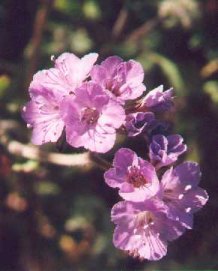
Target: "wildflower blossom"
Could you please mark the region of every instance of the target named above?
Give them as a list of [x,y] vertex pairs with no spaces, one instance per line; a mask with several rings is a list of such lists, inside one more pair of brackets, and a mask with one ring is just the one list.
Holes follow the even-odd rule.
[[25,105],[22,110],[22,115],[27,124],[28,128],[33,128],[32,137],[31,141],[38,146],[47,142],[56,142],[61,135],[64,127],[64,123],[61,117],[60,112],[60,104],[62,99],[61,95],[56,95],[51,91],[49,91],[41,86],[40,88],[31,90],[32,100]]
[[149,200],[138,202],[123,201],[118,203],[112,208],[111,217],[116,226],[113,237],[113,244],[118,248],[128,252],[131,256],[140,258],[138,259],[158,260],[167,254],[167,241],[171,241],[177,238],[184,233],[185,229],[179,222],[169,219],[166,214],[167,213],[167,209],[163,202],[157,199],[149,199]]
[[153,125],[155,121],[155,117],[153,113],[151,112],[139,112],[135,113],[129,114],[126,116],[126,120],[125,125],[128,135],[129,136],[136,136],[140,134],[147,129],[151,128]]
[[184,162],[173,169],[172,167],[163,174],[161,181],[162,198],[164,202],[165,202],[169,209],[169,216],[174,219],[175,219],[184,225],[188,228],[192,228],[193,218],[193,214],[205,205],[208,199],[207,192],[198,186],[200,180],[201,174],[198,164],[193,162]]
[[75,90],[75,96],[66,97],[63,101],[61,106],[62,110],[62,117],[66,126],[66,139],[69,144],[74,147],[84,147],[92,151],[105,153],[113,147],[116,137],[116,131],[123,123],[125,119],[125,113],[123,107],[119,104],[111,99],[103,90],[99,85],[92,82],[87,82]]
[[156,88],[152,90],[144,97],[140,103],[141,104],[139,110],[142,109],[143,109],[155,112],[159,112],[169,110],[173,105],[173,89],[171,88],[165,91],[164,92],[163,85],[161,85]]
[[89,53],[91,54],[86,55],[80,59],[75,55],[71,53],[64,53],[54,60],[54,68],[49,69],[40,71],[35,74],[29,88],[30,96],[31,94],[31,89],[37,89],[42,87],[42,86],[50,91],[61,93],[63,97],[64,96],[74,93],[75,88],[79,87],[82,83],[82,82],[86,80],[93,66],[97,59],[98,54],[94,53]]
[[148,161],[144,160],[136,155],[136,153],[129,149],[125,148],[120,148],[116,153],[113,162],[113,168],[112,168],[105,172],[104,177],[107,184],[112,187],[119,189],[119,194],[122,198],[126,200],[137,201],[142,201],[153,196],[158,193],[159,187],[159,182],[156,174],[155,169]]
[[80,59],[73,54],[65,53],[55,60],[55,67],[47,70],[40,71],[34,75],[33,80],[30,85],[29,90],[31,101],[24,106],[22,110],[22,115],[28,126],[29,127],[33,128],[32,139],[32,143],[39,145],[49,142],[56,142],[60,136],[64,128],[64,123],[61,117],[60,110],[60,106],[63,98],[71,93],[74,93],[75,88],[81,85],[82,83],[87,77],[98,55],[94,53],[87,55]]
[[130,61],[124,62],[120,57],[114,56],[110,56],[99,65],[94,66],[91,72],[91,79],[99,84],[107,90],[116,98],[121,101],[131,100],[140,97],[145,90],[146,89],[142,82],[144,78],[144,72],[141,64],[133,60],[128,60]]
[[195,163],[187,162],[178,166],[174,169],[172,168],[165,172],[161,181],[161,192],[148,199],[139,201],[123,201],[118,203],[112,208],[111,217],[116,226],[113,237],[113,244],[118,248],[128,252],[132,256],[141,259],[158,260],[167,254],[167,243],[178,238],[184,233],[186,229],[191,229],[193,221],[193,213],[199,210],[207,202],[208,196],[205,190],[198,186],[200,175],[199,166]]
[[179,135],[170,135],[166,137],[160,134],[158,135],[153,136],[152,141],[149,147],[149,155],[151,163],[158,169],[164,166],[170,165],[176,161],[177,161],[179,155],[183,153],[187,150],[187,146],[183,143],[183,138]]

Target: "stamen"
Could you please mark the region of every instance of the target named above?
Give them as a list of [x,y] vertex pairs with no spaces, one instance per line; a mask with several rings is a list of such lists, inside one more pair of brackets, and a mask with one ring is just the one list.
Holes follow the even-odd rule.
[[118,83],[119,82],[113,82],[112,80],[108,80],[106,83],[106,89],[107,89],[117,97],[120,96],[120,87]]
[[89,125],[92,125],[96,123],[99,117],[99,112],[94,108],[85,108],[82,113],[81,121],[84,122]]
[[141,228],[146,229],[151,226],[154,225],[154,218],[151,212],[147,211],[146,211],[139,213],[137,216],[136,220],[137,228]]
[[148,185],[148,182],[145,177],[141,172],[136,166],[132,166],[131,168],[130,166],[129,172],[127,178],[127,182],[128,182],[134,186],[134,187],[138,188],[146,185],[147,183]]

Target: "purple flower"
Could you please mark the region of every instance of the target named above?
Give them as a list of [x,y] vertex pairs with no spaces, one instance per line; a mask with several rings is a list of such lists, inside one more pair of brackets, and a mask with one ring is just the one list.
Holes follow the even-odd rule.
[[126,120],[125,125],[128,135],[129,136],[131,137],[136,136],[140,134],[147,128],[147,129],[150,128],[155,121],[155,117],[153,113],[151,112],[138,112],[136,113],[129,114],[126,116]]
[[111,93],[115,97],[120,101],[131,100],[140,97],[145,90],[146,89],[142,82],[144,78],[144,72],[141,64],[133,60],[128,60],[130,61],[125,62],[120,58],[116,56],[109,57],[99,65],[94,66],[91,72],[91,78]]
[[162,199],[169,208],[169,217],[178,221],[183,225],[188,228],[192,228],[193,218],[193,214],[205,205],[208,199],[208,195],[207,192],[198,186],[200,180],[201,174],[198,164],[193,162],[185,162],[174,168],[171,168],[165,172],[162,178],[161,183],[162,195]]
[[177,161],[178,156],[185,152],[187,150],[187,146],[183,143],[183,138],[179,135],[175,134],[177,135],[171,135],[166,137],[162,135],[157,135],[153,136],[152,141],[149,148],[149,155],[151,162],[155,167],[157,169],[161,168],[161,167],[169,165]]
[[55,94],[51,91],[49,91],[41,86],[40,88],[36,89],[32,89],[31,92],[32,100],[23,107],[22,112],[22,116],[27,123],[28,128],[33,128],[32,136],[31,140],[33,144],[39,145],[43,144],[47,142],[56,142],[61,135],[64,127],[64,123],[61,118],[60,111],[60,103],[62,99],[61,95],[57,93]]
[[157,199],[150,199],[142,202],[135,202],[123,201],[118,203],[112,208],[111,217],[116,226],[113,237],[113,242],[115,247],[128,252],[130,256],[137,257],[140,259],[158,260],[167,254],[167,242],[175,239],[182,235],[185,229],[179,222],[170,219],[166,217],[167,209],[163,202]]
[[71,93],[74,93],[75,88],[81,85],[83,81],[87,78],[92,67],[98,56],[96,53],[89,54],[80,59],[73,54],[65,53],[55,60],[55,67],[48,70],[40,71],[34,75],[33,80],[30,85],[29,90],[31,101],[24,106],[22,111],[22,115],[28,126],[29,127],[33,128],[32,141],[35,145],[40,145],[47,142],[56,142],[62,133],[64,127],[64,123],[61,116],[60,107],[63,98]]
[[54,60],[55,67],[47,70],[43,70],[38,72],[34,75],[33,80],[30,85],[30,95],[32,89],[38,89],[43,87],[51,91],[60,93],[64,96],[69,94],[74,93],[75,88],[79,87],[83,81],[87,79],[92,68],[97,59],[98,55],[97,53],[91,53],[81,58],[81,59],[71,53],[64,53]]
[[105,172],[104,177],[107,184],[111,187],[119,189],[119,194],[123,199],[137,202],[142,201],[151,197],[157,194],[159,190],[159,182],[156,174],[155,169],[149,162],[144,160],[136,155],[136,153],[129,149],[125,148],[120,148],[116,153],[113,162],[113,168],[112,168]]
[[114,145],[116,137],[116,131],[123,123],[125,119],[125,113],[123,107],[108,96],[98,84],[91,82],[87,82],[75,90],[75,96],[66,97],[63,101],[61,106],[62,116],[66,126],[66,139],[69,144],[74,147],[84,147],[92,151],[104,153],[110,150]]
[[154,112],[159,112],[169,110],[173,105],[173,89],[171,88],[165,91],[163,91],[163,85],[161,85],[156,88],[150,91],[142,100],[140,108],[143,108],[148,109]]

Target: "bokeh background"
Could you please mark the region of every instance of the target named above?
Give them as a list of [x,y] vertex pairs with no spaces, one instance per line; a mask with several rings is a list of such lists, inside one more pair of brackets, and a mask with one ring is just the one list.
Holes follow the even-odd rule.
[[[1,0],[0,5],[0,271],[79,271],[102,270],[106,271],[195,270],[218,270],[218,76],[218,1],[214,0],[74,0]],[[100,60],[110,55],[118,55],[127,60],[132,58],[141,62],[145,70],[145,83],[148,90],[162,84],[167,88],[173,86],[176,93],[175,105],[176,109],[171,115],[166,116],[174,126],[174,131],[183,135],[190,151],[182,158],[194,160],[200,163],[203,174],[201,184],[209,193],[210,199],[207,205],[195,217],[194,229],[169,245],[167,256],[158,262],[138,261],[114,248],[112,242],[113,225],[110,221],[110,209],[119,199],[116,192],[105,185],[103,178],[103,170],[88,162],[82,167],[68,165],[75,160],[73,154],[79,151],[49,144],[38,148],[29,144],[31,135],[20,115],[21,108],[29,100],[28,87],[33,75],[37,70],[51,67],[50,55],[57,56],[66,51],[82,56],[92,51],[100,53]],[[143,155],[144,149],[142,141],[127,141],[119,137],[116,147],[107,155],[107,159],[111,159],[115,150],[122,144],[129,146]]]

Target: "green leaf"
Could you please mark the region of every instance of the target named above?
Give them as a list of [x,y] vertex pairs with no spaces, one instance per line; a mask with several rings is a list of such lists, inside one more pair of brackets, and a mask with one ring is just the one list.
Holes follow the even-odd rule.
[[213,103],[218,104],[218,81],[210,81],[206,82],[203,86],[204,93],[205,91],[210,97]]
[[9,77],[5,75],[1,75],[0,78],[0,98],[4,96],[7,88],[9,87],[10,83],[11,82]]
[[178,96],[182,96],[186,93],[184,92],[185,88],[185,84],[182,77],[181,73],[177,65],[172,61],[166,57],[162,55],[155,53],[151,53],[143,57],[148,58],[148,61],[152,62],[157,65],[159,66],[163,73],[166,77],[171,85],[175,90]]
[[60,190],[58,185],[56,183],[48,181],[42,181],[44,182],[39,182],[35,184],[35,189],[36,193],[43,196],[48,195],[55,195],[59,194]]
[[28,173],[33,172],[38,169],[39,165],[39,163],[37,161],[29,160],[24,163],[17,163],[13,164],[12,169],[13,171],[18,172],[23,172]]
[[79,1],[72,0],[55,0],[54,6],[55,8],[64,12],[72,15],[73,13],[77,14],[80,8],[80,6],[78,2]]
[[97,20],[101,18],[101,11],[97,3],[95,2],[97,1],[89,0],[87,1],[85,1],[85,2],[82,9],[83,9],[83,14],[84,12],[85,17],[90,19]]
[[91,39],[89,37],[87,32],[85,28],[80,28],[75,31],[74,32],[71,37],[71,49],[79,53],[85,53],[90,50],[93,45],[93,43]]

